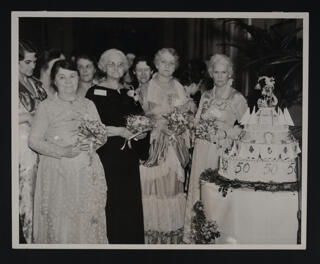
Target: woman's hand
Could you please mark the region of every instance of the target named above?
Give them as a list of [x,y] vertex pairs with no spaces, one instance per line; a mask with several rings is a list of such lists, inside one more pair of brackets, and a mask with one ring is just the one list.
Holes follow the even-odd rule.
[[90,144],[94,144],[93,143],[90,139],[84,139],[80,141],[77,144],[79,147],[81,151],[89,151],[90,149]]
[[134,138],[135,140],[139,140],[144,139],[147,135],[147,133],[143,133],[139,135]]
[[81,153],[82,149],[81,151],[79,143],[74,143],[76,144],[69,145],[64,147],[64,150],[63,157],[72,158],[77,156]]
[[133,135],[127,128],[123,127],[120,129],[120,133],[119,136],[124,137],[122,138],[128,139]]

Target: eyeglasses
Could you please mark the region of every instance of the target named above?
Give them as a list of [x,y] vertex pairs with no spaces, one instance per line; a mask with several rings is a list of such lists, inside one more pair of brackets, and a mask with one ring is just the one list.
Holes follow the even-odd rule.
[[124,68],[125,67],[124,63],[119,63],[117,64],[113,62],[109,62],[111,63],[107,63],[106,66],[109,68],[113,68],[111,69],[118,68]]

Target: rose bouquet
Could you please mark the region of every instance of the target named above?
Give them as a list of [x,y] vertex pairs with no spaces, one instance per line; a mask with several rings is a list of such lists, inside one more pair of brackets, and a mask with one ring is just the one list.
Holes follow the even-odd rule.
[[106,141],[107,139],[108,131],[105,125],[98,120],[97,120],[84,119],[86,118],[82,119],[80,124],[78,128],[78,142],[90,141],[90,151],[89,149],[90,156],[90,164],[91,166],[93,149],[96,147],[103,145]]

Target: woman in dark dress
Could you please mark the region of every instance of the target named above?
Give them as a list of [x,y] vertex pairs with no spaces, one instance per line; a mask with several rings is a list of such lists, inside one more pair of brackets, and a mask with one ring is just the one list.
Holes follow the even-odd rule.
[[97,151],[103,164],[105,172],[108,189],[107,194],[107,204],[106,209],[108,238],[110,243],[121,244],[140,244],[144,243],[144,229],[140,180],[139,167],[139,159],[143,160],[147,158],[149,146],[149,137],[132,140],[131,149],[127,144],[123,150],[121,150],[126,138],[129,138],[132,134],[125,128],[127,116],[133,114],[140,114],[143,112],[140,105],[127,95],[127,90],[121,85],[120,80],[128,68],[128,63],[124,54],[120,50],[112,49],[104,52],[101,56],[99,62],[99,68],[106,74],[106,78],[99,83],[101,84],[91,87],[88,91],[86,97],[92,100],[96,106],[102,121],[105,125],[118,127],[122,127],[120,135],[108,139],[107,143]]

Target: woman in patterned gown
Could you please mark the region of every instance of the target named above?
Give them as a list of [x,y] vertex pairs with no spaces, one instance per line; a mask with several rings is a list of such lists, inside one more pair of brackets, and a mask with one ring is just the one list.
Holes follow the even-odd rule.
[[45,99],[47,95],[40,82],[32,76],[36,65],[36,50],[30,42],[26,41],[20,41],[19,44],[19,213],[20,219],[19,223],[20,243],[32,243],[33,213],[33,208],[34,188],[36,176],[38,155],[28,147],[28,139],[30,131],[30,127],[33,119],[34,113],[38,106],[39,102]]
[[[185,135],[176,136],[173,140],[172,134],[168,129],[167,122],[162,116],[174,110],[174,108],[184,105],[188,107],[189,104],[183,86],[172,76],[178,65],[178,56],[175,50],[170,48],[165,48],[158,51],[155,57],[155,65],[158,71],[149,82],[147,95],[144,101],[144,107],[148,108],[146,112],[156,120],[156,125],[151,134],[149,158],[140,168],[144,216],[145,234],[146,243],[153,244],[177,244],[182,242],[184,215],[186,198],[184,192],[184,181],[185,179],[184,168],[188,162],[188,148],[189,138],[184,137]],[[193,106],[190,100],[190,108]]]
[[107,243],[105,210],[106,194],[106,184],[103,167],[97,154],[93,151],[89,151],[89,144],[85,140],[79,141],[78,134],[78,128],[83,118],[93,120],[100,120],[98,113],[94,105],[90,100],[77,96],[76,92],[78,85],[78,73],[76,68],[71,62],[64,60],[59,60],[52,66],[51,78],[53,86],[57,91],[53,97],[47,99],[40,103],[34,119],[29,139],[29,146],[40,154],[40,159],[36,183],[34,207],[34,239],[37,244],[65,244],[69,243],[94,244]]
[[240,131],[237,127],[233,127],[236,121],[240,121],[242,116],[247,109],[247,105],[246,100],[243,95],[232,87],[232,82],[233,66],[229,57],[221,54],[217,54],[211,57],[208,67],[209,74],[214,81],[214,85],[213,89],[204,92],[201,98],[198,110],[195,119],[195,127],[200,120],[211,119],[218,128],[217,135],[210,136],[210,140],[200,138],[196,138],[195,142],[188,193],[184,229],[184,243],[192,243],[191,232],[191,223],[193,214],[192,210],[194,205],[200,198],[200,184],[199,179],[202,172],[208,168],[215,169],[218,167],[218,162],[220,154],[231,144],[233,138],[235,138],[239,135]]

